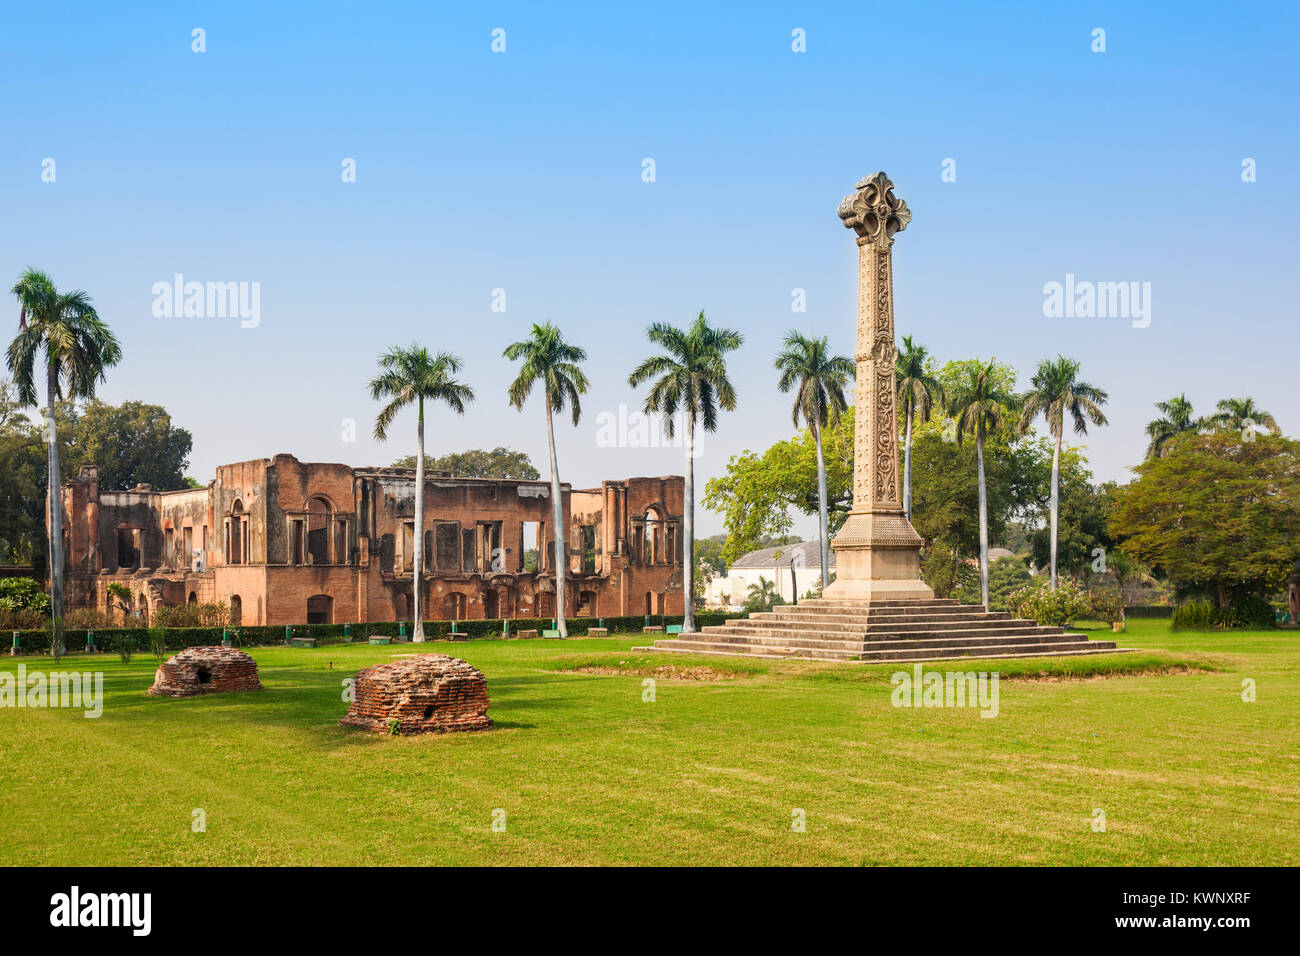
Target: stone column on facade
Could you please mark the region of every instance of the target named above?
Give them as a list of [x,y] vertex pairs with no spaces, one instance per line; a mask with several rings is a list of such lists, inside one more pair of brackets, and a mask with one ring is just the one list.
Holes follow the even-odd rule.
[[845,226],[855,232],[859,251],[853,497],[852,511],[831,544],[836,553],[836,580],[824,590],[826,598],[868,601],[933,599],[933,591],[921,580],[919,554],[922,540],[903,513],[899,471],[899,448],[895,368],[896,354],[893,314],[892,247],[895,235],[905,229],[912,218],[905,202],[895,197],[891,180],[881,171],[859,181],[855,192],[844,198],[837,211]]

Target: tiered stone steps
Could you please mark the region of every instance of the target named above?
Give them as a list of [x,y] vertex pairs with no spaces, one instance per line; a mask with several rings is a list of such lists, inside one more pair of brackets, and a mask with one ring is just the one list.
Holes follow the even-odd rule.
[[1086,635],[1013,617],[1004,612],[986,612],[982,606],[963,605],[954,600],[884,601],[866,605],[848,600],[808,599],[796,605],[785,605],[672,639],[657,640],[647,651],[844,661],[923,661],[965,657],[1016,657],[1080,655],[1123,651],[1112,641],[1091,641]]

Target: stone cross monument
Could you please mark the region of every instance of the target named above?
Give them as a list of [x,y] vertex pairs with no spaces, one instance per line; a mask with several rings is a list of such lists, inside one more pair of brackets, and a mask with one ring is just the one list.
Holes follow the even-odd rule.
[[905,229],[912,218],[906,203],[894,196],[892,183],[883,171],[858,181],[856,191],[843,199],[837,212],[847,227],[855,231],[859,251],[853,506],[846,522],[831,543],[836,553],[837,580],[825,589],[825,598],[871,601],[933,599],[934,593],[920,578],[919,550],[923,542],[903,512],[900,486],[891,251],[895,235]]

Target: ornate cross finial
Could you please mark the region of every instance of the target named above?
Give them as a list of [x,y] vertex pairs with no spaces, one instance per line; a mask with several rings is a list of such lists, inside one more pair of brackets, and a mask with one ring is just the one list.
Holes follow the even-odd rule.
[[856,192],[845,197],[840,204],[838,212],[846,227],[853,229],[859,237],[876,242],[892,240],[894,234],[905,229],[912,218],[906,202],[893,195],[893,184],[882,170],[857,182]]

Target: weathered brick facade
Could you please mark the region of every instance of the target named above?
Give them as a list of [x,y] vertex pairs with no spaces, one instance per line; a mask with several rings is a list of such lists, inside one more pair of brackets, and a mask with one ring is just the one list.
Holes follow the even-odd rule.
[[[132,588],[133,611],[145,620],[156,607],[191,603],[230,603],[235,623],[272,625],[403,620],[411,614],[413,581],[414,469],[350,467],[342,464],[301,462],[286,453],[273,457],[220,466],[214,480],[201,489],[157,492],[145,485],[126,492],[100,492],[96,468],[86,467],[63,485],[66,543],[67,607],[111,610],[107,585],[116,581]],[[549,481],[455,478],[444,472],[429,472],[425,481],[424,604],[427,619],[542,618],[554,614],[554,547]],[[573,616],[683,613],[680,525],[684,479],[671,476],[607,481],[593,490],[562,489],[569,571],[567,610]]]

